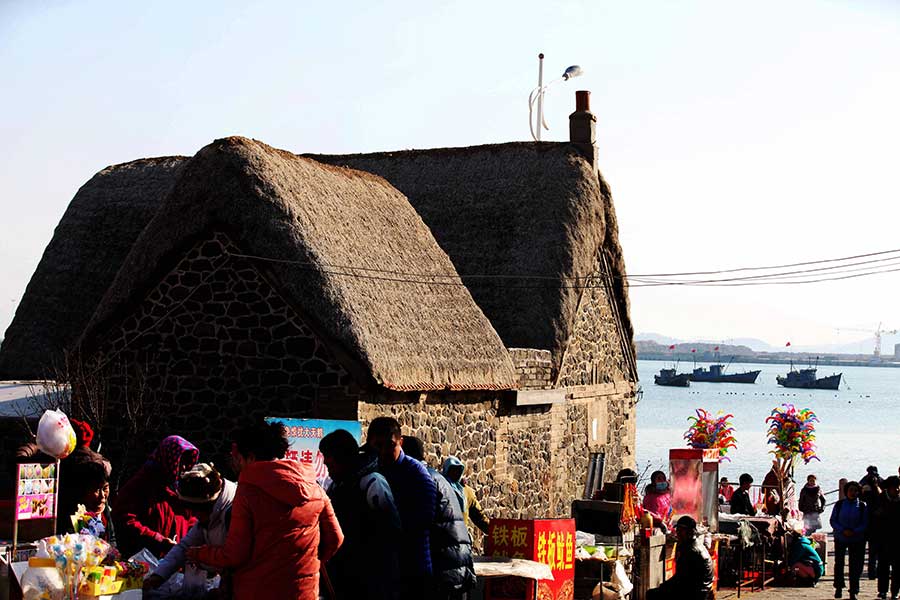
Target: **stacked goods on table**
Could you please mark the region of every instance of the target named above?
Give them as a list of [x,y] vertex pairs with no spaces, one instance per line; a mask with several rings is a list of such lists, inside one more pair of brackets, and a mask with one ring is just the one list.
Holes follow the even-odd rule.
[[148,565],[139,560],[115,561],[118,554],[108,543],[89,534],[82,533],[48,537],[37,542],[37,556],[30,559],[28,569],[21,578],[23,600],[69,600],[81,597],[115,594],[131,589],[140,589],[148,569]]

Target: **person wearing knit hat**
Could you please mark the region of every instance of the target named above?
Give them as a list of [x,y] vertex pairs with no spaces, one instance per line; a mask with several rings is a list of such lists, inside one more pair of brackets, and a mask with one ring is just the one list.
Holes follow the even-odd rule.
[[[190,506],[197,521],[183,538],[172,548],[144,581],[143,591],[157,589],[175,573],[183,567],[187,561],[187,549],[193,546],[224,544],[228,531],[232,504],[237,487],[235,483],[223,478],[212,463],[199,463],[180,475],[176,488],[177,494],[180,501]],[[222,582],[228,581],[228,577],[223,573]],[[201,569],[213,570],[205,565],[201,565]]]

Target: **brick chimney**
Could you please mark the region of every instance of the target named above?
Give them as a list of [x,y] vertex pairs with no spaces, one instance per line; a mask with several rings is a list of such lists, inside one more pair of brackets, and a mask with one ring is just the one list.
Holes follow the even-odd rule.
[[596,171],[598,171],[596,137],[596,116],[590,112],[590,92],[585,90],[576,91],[576,110],[569,116],[570,122],[570,142],[576,145],[585,155]]

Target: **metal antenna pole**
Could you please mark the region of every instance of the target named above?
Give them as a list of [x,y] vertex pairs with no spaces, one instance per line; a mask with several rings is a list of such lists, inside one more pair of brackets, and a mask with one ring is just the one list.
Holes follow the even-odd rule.
[[544,94],[543,85],[543,65],[544,53],[539,53],[539,76],[538,87],[537,110],[537,125],[536,127],[537,131],[536,135],[537,141],[541,141],[541,131],[543,124],[543,98]]

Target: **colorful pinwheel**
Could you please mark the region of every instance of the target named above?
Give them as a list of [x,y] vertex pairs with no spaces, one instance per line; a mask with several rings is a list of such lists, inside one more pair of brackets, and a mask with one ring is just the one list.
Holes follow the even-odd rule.
[[819,421],[814,412],[807,408],[799,410],[791,404],[785,404],[772,410],[771,414],[766,420],[768,427],[768,443],[774,445],[775,449],[770,451],[777,458],[792,462],[799,455],[807,465],[812,459],[819,460],[816,455],[815,434],[815,424]]
[[715,416],[703,409],[696,409],[696,416],[687,417],[692,422],[684,437],[690,447],[700,449],[719,449],[720,462],[724,460],[730,460],[726,455],[729,448],[736,448],[736,440],[734,436],[734,429],[729,419],[733,418],[732,414],[723,415],[721,411]]

